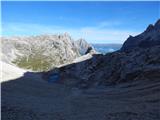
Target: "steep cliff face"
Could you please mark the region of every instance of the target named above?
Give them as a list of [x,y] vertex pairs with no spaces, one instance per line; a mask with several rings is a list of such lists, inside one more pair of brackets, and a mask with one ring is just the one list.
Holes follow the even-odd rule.
[[[1,38],[2,44],[2,60],[9,63],[13,63],[17,65],[22,68],[30,69],[34,71],[44,71],[49,70],[61,64],[68,63],[72,62],[74,59],[80,56],[80,50],[78,44],[67,34],[64,34],[60,35],[42,35],[38,36],[20,37]],[[87,41],[86,44],[88,45]]]
[[130,36],[124,43],[121,49],[123,51],[127,51],[131,50],[135,48],[146,48],[154,46],[160,45],[160,20],[158,20],[154,25],[150,24],[144,32],[134,37]]

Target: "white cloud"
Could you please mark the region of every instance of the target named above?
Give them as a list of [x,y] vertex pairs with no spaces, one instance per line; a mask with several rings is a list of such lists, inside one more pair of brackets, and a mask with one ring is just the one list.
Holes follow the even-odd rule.
[[75,39],[83,38],[87,40],[88,42],[93,43],[122,43],[126,40],[129,35],[133,35],[133,36],[138,34],[140,32],[130,30],[112,29],[106,28],[102,28],[100,27],[101,23],[99,26],[93,26],[78,28],[68,28],[60,26],[50,26],[35,24],[14,23],[13,23],[8,23],[4,25],[2,25],[2,35],[27,35],[44,34],[50,34],[63,33],[67,32],[68,33]]

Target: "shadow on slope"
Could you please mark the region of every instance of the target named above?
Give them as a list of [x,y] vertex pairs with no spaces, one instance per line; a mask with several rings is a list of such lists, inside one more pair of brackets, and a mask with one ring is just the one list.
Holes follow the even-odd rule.
[[63,85],[57,84],[51,84],[41,78],[42,73],[38,73],[26,72],[23,77],[17,79],[4,82],[1,83],[1,105],[2,111],[1,109],[2,120],[44,120],[44,119],[48,120],[52,119],[61,120],[64,118],[60,115],[62,109],[63,111],[63,108],[64,104],[67,110],[67,98],[69,89]]
[[[29,72],[25,73],[23,77],[5,82],[1,83],[2,97],[2,120],[34,120],[53,120],[51,119],[60,120],[95,120],[99,119],[104,120],[130,120],[139,119],[160,120],[159,109],[160,98],[158,97],[160,94],[160,90],[159,88],[160,84],[159,80],[151,81],[152,80],[127,82],[123,84],[118,84],[113,86],[109,85],[105,87],[99,89],[97,86],[97,82],[102,81],[99,79],[93,79],[92,75],[98,73],[97,75],[102,73],[101,78],[105,75],[107,69],[106,69],[104,65],[113,64],[116,62],[114,57],[120,53],[114,53],[105,55],[93,55],[93,58],[89,59],[64,66],[58,69],[55,69],[46,73],[35,73]],[[55,74],[59,76],[58,80],[51,82],[47,82],[51,76]],[[81,88],[89,88],[87,89],[72,89],[71,87],[75,86],[79,88],[79,84]],[[113,58],[112,63],[108,63],[108,59]],[[58,79],[54,77],[50,78]],[[119,57],[117,58],[119,62]]]

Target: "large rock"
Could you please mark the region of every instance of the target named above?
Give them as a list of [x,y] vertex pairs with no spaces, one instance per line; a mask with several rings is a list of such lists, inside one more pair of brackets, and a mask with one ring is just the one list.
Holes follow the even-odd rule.
[[131,50],[135,48],[146,48],[154,46],[160,45],[160,20],[158,20],[155,24],[155,25],[150,24],[144,32],[136,36],[135,37],[131,36],[125,41],[121,49],[123,51],[127,51]]
[[[32,71],[44,71],[49,70],[59,65],[68,63],[72,62],[75,58],[79,57],[81,52],[83,49],[83,47],[79,46],[69,35],[65,33],[66,34],[56,35],[41,35],[37,36],[21,37],[12,37],[6,38],[8,37],[2,37],[1,42],[2,40],[2,60],[8,63],[13,63],[17,65],[22,68],[34,70]],[[85,43],[87,46],[86,45],[85,50],[89,45],[86,41]],[[82,51],[84,52],[87,50]]]

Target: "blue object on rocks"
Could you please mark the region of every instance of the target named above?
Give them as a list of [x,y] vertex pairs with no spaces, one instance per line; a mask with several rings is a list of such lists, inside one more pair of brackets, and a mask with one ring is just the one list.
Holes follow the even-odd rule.
[[54,73],[49,77],[48,82],[52,83],[58,81],[59,79],[59,74],[58,73]]

